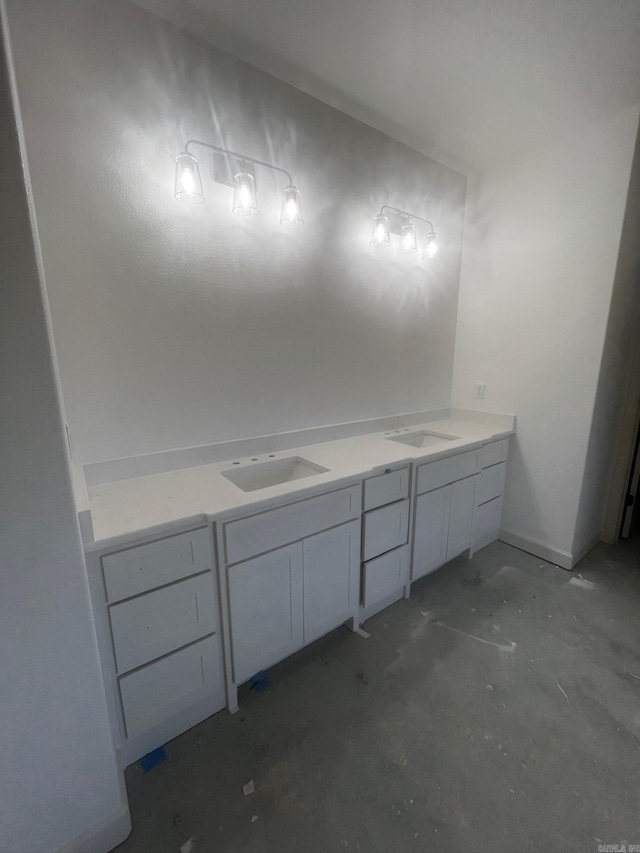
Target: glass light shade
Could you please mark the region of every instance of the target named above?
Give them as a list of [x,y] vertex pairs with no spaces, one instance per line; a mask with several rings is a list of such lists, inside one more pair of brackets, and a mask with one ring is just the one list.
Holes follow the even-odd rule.
[[417,250],[416,232],[415,227],[411,222],[403,226],[401,230],[400,244],[398,251],[400,253],[415,253]]
[[303,219],[302,215],[299,190],[294,185],[287,185],[283,191],[283,198],[281,212],[280,223],[283,224],[295,225],[297,223],[303,223]]
[[235,175],[235,185],[232,210],[234,214],[241,216],[251,216],[259,213],[257,201],[254,176],[249,173],[239,173]]
[[384,247],[390,246],[389,221],[387,216],[383,214],[378,214],[374,219],[374,221],[370,245],[377,248]]
[[427,236],[427,245],[425,251],[425,255],[429,258],[433,258],[437,254],[438,250],[437,236],[436,232],[430,232]]
[[183,152],[176,159],[175,184],[174,197],[179,201],[190,204],[204,203],[204,197],[197,159],[190,154]]

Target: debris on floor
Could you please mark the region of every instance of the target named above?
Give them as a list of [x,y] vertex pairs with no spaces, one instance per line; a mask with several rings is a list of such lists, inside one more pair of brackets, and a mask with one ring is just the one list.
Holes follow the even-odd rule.
[[253,780],[251,780],[243,786],[243,792],[244,796],[247,796],[255,792],[255,788]]
[[180,853],[193,853],[194,847],[194,837],[190,837],[180,848]]
[[164,747],[159,747],[141,758],[139,764],[145,773],[149,772],[154,767],[166,758],[166,753]]
[[259,818],[259,816],[254,814],[253,816],[252,814],[251,823],[252,823],[256,822]]
[[596,588],[596,584],[594,582],[584,579],[580,574],[576,577],[572,577],[568,583],[573,586],[585,589],[591,590]]
[[372,635],[361,627],[359,627],[353,632],[357,634],[361,637],[365,639],[369,639]]
[[558,688],[567,701],[568,702],[570,701],[569,698],[567,694],[560,684],[555,676],[554,675],[554,680]]

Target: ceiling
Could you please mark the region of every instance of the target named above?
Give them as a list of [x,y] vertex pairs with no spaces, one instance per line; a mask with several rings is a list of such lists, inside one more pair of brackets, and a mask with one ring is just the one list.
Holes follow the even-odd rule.
[[544,141],[549,134],[595,121],[624,108],[640,105],[640,0],[134,0],[137,4],[206,39],[241,58],[429,155],[467,172],[485,170],[515,158]]

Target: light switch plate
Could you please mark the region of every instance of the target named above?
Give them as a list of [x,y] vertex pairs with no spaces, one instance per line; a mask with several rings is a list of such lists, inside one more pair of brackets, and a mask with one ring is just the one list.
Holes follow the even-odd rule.
[[478,383],[474,385],[475,389],[475,399],[484,399],[485,395],[485,383]]

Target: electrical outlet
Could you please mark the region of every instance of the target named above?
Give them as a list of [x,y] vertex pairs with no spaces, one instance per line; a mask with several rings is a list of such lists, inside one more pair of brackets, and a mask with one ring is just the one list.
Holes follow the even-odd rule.
[[485,395],[485,383],[479,384],[475,384],[475,399],[484,399]]

